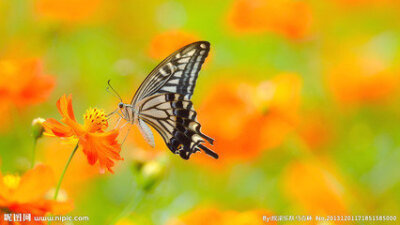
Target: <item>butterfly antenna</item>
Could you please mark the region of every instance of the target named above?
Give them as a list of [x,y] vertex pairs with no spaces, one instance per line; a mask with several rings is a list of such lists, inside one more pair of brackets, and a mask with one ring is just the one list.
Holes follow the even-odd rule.
[[108,91],[106,92],[112,93],[108,90],[111,88],[111,91],[112,89],[114,95],[122,102],[122,98],[121,97],[115,90],[111,85],[111,83],[110,85],[111,80],[108,80],[108,86],[106,90]]

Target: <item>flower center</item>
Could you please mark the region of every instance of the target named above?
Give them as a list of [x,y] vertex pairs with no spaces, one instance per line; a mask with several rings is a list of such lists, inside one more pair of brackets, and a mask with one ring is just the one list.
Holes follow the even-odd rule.
[[86,129],[90,132],[96,132],[105,130],[108,126],[108,123],[106,115],[103,110],[100,110],[96,108],[89,108],[84,116],[84,125]]
[[21,177],[17,175],[13,175],[9,174],[10,175],[7,175],[3,177],[3,181],[6,186],[11,189],[14,189],[18,187],[20,182]]

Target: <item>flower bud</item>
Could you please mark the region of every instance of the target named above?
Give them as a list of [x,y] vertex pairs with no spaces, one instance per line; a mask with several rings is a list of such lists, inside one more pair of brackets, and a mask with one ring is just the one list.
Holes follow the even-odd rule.
[[[64,189],[60,189],[57,196],[57,201],[64,202],[68,201],[69,198],[67,193]],[[55,190],[56,192],[55,188],[54,188],[50,190],[45,194],[45,198],[48,199],[52,199],[54,198]]]
[[40,138],[43,134],[44,130],[43,123],[45,121],[44,119],[39,117],[39,118],[34,119],[32,122],[32,135],[34,139],[36,139]]
[[149,161],[144,164],[140,171],[141,180],[142,188],[145,190],[149,190],[159,181],[160,181],[165,171],[165,166],[161,163],[157,161]]

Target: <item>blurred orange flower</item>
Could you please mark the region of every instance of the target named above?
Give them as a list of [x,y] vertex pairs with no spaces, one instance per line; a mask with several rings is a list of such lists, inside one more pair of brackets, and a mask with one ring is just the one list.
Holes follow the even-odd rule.
[[150,44],[149,51],[149,55],[153,58],[159,60],[161,60],[165,58],[172,53],[182,47],[186,45],[199,40],[195,35],[185,32],[177,30],[171,30],[173,31],[168,31],[157,35],[153,38]]
[[325,146],[330,142],[333,137],[333,129],[332,120],[328,119],[326,115],[321,112],[317,110],[311,110],[302,114],[301,120],[298,128],[298,132],[300,136],[307,146],[312,149],[317,149],[321,148]]
[[392,69],[382,60],[377,57],[364,55],[362,56],[358,56],[348,53],[347,56],[342,58],[327,74],[327,80],[328,86],[333,95],[334,98],[341,103],[348,105],[356,105],[380,102],[390,99],[397,92],[400,82],[399,72]]
[[[210,207],[205,208],[199,208],[194,210],[190,212],[186,215],[179,219],[174,219],[169,221],[166,225],[205,225],[203,224],[212,225],[261,225],[267,223],[263,220],[263,216],[269,217],[272,214],[266,210],[253,210],[241,212],[233,211],[234,210],[226,211],[222,211],[218,209]],[[274,221],[267,224],[278,224]]]
[[71,95],[67,97],[64,94],[57,102],[57,107],[63,118],[62,119],[63,124],[52,118],[46,120],[43,124],[47,133],[61,138],[70,137],[75,137],[79,139],[79,145],[87,157],[89,164],[94,165],[98,160],[101,172],[104,172],[106,167],[111,172],[113,172],[111,168],[115,165],[113,160],[123,160],[119,154],[121,150],[121,146],[117,143],[118,130],[113,130],[106,132],[104,131],[108,126],[107,118],[105,114],[102,110],[93,109],[89,109],[84,116],[84,125],[77,123],[75,117],[72,107],[72,99]]
[[[21,177],[17,175],[13,175],[9,174],[4,176],[0,174],[0,212],[1,216],[0,221],[1,224],[21,224],[18,222],[4,222],[4,213],[30,213],[32,221],[34,216],[43,216],[48,213],[63,214],[71,211],[73,207],[72,202],[68,201],[62,201],[48,200],[46,197],[47,192],[51,189],[54,183],[54,176],[51,169],[47,166],[43,165],[37,165],[36,167],[28,171]],[[36,224],[46,224],[40,222]]]
[[346,215],[347,211],[344,199],[345,199],[343,188],[338,181],[332,174],[310,161],[297,161],[288,165],[282,176],[284,192],[290,199],[298,204],[309,213],[313,213],[316,215]]
[[312,16],[311,9],[307,2],[303,1],[289,0],[277,0],[273,1],[263,0],[235,0],[229,12],[228,17],[229,24],[237,33],[254,33],[273,32],[284,36],[291,39],[302,39],[310,35],[310,31],[312,22]]
[[[87,163],[87,157],[82,151],[78,151],[74,154],[74,158],[68,168],[68,175],[64,176],[62,188],[73,198],[77,196],[85,193],[84,189],[93,179],[99,175],[97,168],[92,166]],[[40,151],[37,152],[43,153],[41,157],[40,157],[45,164],[52,168],[56,177],[60,177],[65,166],[62,162],[66,162],[71,153],[70,152],[74,147],[77,142],[73,139],[68,141],[66,140],[60,143],[60,141],[55,139],[51,139],[40,143]]]
[[11,111],[13,107],[21,108],[43,102],[48,98],[55,85],[55,81],[54,77],[44,74],[41,61],[37,59],[0,59],[0,112],[2,116],[0,122],[0,124],[4,124],[8,122],[10,118]]
[[[224,162],[231,162],[252,159],[259,155],[262,150],[278,147],[285,139],[288,134],[295,129],[298,119],[298,108],[300,104],[300,93],[302,82],[300,77],[296,74],[280,74],[270,80],[262,82],[258,85],[249,85],[245,83],[221,83],[212,89],[197,112],[200,121],[207,126],[204,127],[205,132],[215,139],[214,149],[220,156],[218,163],[220,166]],[[205,158],[202,156],[198,157],[202,163]],[[209,159],[206,164],[210,164]]]
[[73,22],[86,21],[93,17],[95,13],[99,10],[104,1],[102,0],[49,0],[35,0],[34,5],[35,11],[39,17],[46,19],[51,20],[70,23]]
[[41,61],[34,59],[23,59],[19,60],[0,60],[0,98],[9,100],[19,107],[42,102],[46,100],[53,89],[55,82],[53,77],[45,74],[44,75]]
[[335,1],[342,5],[347,6],[353,7],[364,6],[374,6],[372,7],[381,6],[393,6],[397,4],[399,7],[399,2],[396,0],[332,0]]
[[254,127],[260,126],[261,149],[269,149],[277,147],[283,142],[287,135],[289,133],[297,126],[299,119],[299,114],[298,112],[301,101],[301,95],[302,79],[298,74],[290,73],[282,73],[267,81],[262,82],[257,88],[249,100],[253,99],[255,105],[262,109],[262,116],[254,125]]
[[[215,165],[223,165],[223,162],[227,162],[239,160],[248,160],[253,158],[258,155],[260,150],[258,128],[251,126],[261,116],[257,112],[252,104],[243,97],[244,83],[220,83],[211,88],[210,92],[203,101],[198,110],[198,118],[201,123],[205,124],[202,128],[207,134],[216,140],[214,144],[213,148],[220,156]],[[199,160],[205,164],[212,163],[207,157],[200,155],[195,157],[195,161]]]

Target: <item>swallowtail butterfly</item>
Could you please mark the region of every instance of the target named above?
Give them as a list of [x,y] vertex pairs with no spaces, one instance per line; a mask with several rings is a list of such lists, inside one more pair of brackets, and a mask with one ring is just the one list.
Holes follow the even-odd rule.
[[202,150],[208,155],[216,159],[219,157],[215,152],[203,145],[204,141],[213,144],[214,140],[201,132],[201,126],[196,117],[197,114],[193,107],[191,99],[199,72],[203,63],[209,52],[210,48],[209,42],[205,41],[199,41],[188,45],[176,51],[166,58],[156,67],[151,72],[140,86],[129,104],[124,103],[121,101],[118,106],[121,118],[125,119],[128,123],[137,125],[143,136],[150,145],[154,147],[154,138],[151,130],[148,125],[154,128],[162,137],[168,147],[174,154],[178,154],[184,159],[189,159],[192,154]]

